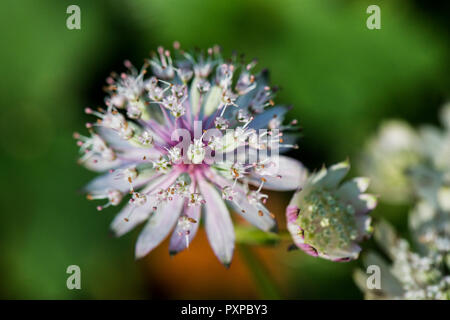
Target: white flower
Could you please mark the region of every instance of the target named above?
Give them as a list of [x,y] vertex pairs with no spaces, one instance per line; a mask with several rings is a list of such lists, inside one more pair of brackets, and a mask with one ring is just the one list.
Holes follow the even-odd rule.
[[375,239],[392,261],[391,265],[378,255],[374,253],[370,253],[364,259],[365,266],[374,265],[380,267],[380,288],[376,289],[367,289],[367,274],[360,270],[355,273],[354,277],[357,284],[364,293],[367,299],[390,299],[413,300],[450,300],[450,276],[448,272],[450,264],[449,251],[436,251],[432,246],[427,250],[420,253],[412,252],[407,241],[398,237],[393,228],[386,222],[379,222],[375,228]]
[[365,149],[359,166],[360,172],[366,173],[371,180],[371,189],[376,193],[380,195],[383,200],[394,203],[404,203],[411,199],[413,191],[411,184],[406,175],[407,170],[419,163],[422,159],[422,153],[418,135],[414,129],[410,127],[407,123],[400,120],[390,120],[382,123],[379,130],[378,134],[370,140]]

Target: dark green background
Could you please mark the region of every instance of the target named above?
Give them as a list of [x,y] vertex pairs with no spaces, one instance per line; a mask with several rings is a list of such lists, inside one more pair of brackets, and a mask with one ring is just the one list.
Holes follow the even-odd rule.
[[[96,175],[76,165],[78,151],[72,138],[73,131],[82,131],[87,118],[83,113],[83,107],[100,105],[103,100],[102,85],[111,70],[123,70],[122,60],[129,59],[139,66],[145,57],[160,44],[170,46],[175,39],[185,48],[206,47],[219,43],[228,55],[234,50],[245,53],[249,59],[257,56],[260,66],[269,68],[273,83],[282,87],[276,101],[295,106],[289,116],[298,118],[304,129],[299,151],[293,155],[312,168],[357,156],[367,138],[383,119],[391,117],[404,118],[414,123],[437,122],[437,110],[448,97],[449,79],[448,6],[433,2],[427,5],[417,1],[249,0],[208,1],[202,0],[176,1],[170,0],[96,1],[22,1],[3,0],[0,4],[0,97],[1,105],[0,128],[1,182],[0,259],[0,298],[27,299],[70,298],[178,298],[177,291],[155,289],[152,278],[145,275],[146,265],[133,259],[133,245],[137,232],[120,239],[108,238],[108,226],[117,208],[98,214],[93,203],[87,201],[76,190]],[[289,257],[289,287],[283,291],[284,298],[362,298],[351,278],[351,272],[359,263],[337,264],[311,258],[297,251]],[[404,230],[407,208],[381,205],[374,215],[387,217]],[[66,266],[77,263],[82,269],[82,291],[69,291],[66,287]],[[382,30],[366,29],[366,7],[371,4],[381,5]],[[81,30],[67,30],[66,25],[66,8],[70,3],[81,6]],[[215,291],[215,285],[210,283],[211,296],[230,298]],[[196,293],[191,298],[209,298],[209,293]],[[289,195],[282,195],[285,202]]]

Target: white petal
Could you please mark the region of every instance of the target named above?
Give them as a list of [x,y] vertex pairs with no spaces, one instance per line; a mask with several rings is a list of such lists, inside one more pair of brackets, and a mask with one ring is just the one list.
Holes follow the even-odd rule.
[[113,161],[103,159],[100,155],[95,155],[84,161],[83,160],[82,165],[88,169],[94,171],[99,172],[103,172],[108,170],[111,169],[119,167],[122,163],[122,161],[118,159],[112,160]]
[[342,199],[347,202],[351,202],[352,198],[356,199],[359,195],[360,194],[366,191],[369,185],[369,178],[362,177],[358,177],[348,181],[342,184],[336,192],[336,195],[341,199]]
[[[265,206],[261,204],[254,205],[250,204],[248,200],[244,189],[240,185],[236,184],[234,189],[237,193],[233,196],[233,200],[229,202],[235,211],[241,215],[245,219],[253,225],[258,228],[264,231],[275,231],[277,227],[275,219],[273,218],[271,214]],[[226,186],[231,186],[233,183],[229,181],[220,175],[211,171],[211,179],[216,183],[222,188]]]
[[[135,206],[134,204],[128,203],[116,216],[112,222],[110,227],[114,232],[116,236],[120,236],[126,233],[131,230],[138,225],[145,221],[153,210],[156,204],[156,201],[154,197],[147,197],[146,203],[141,206]],[[140,192],[145,193],[149,193],[154,191],[159,188],[166,188],[172,184],[176,180],[178,173],[170,174],[158,178],[153,181],[145,188]]]
[[249,222],[256,227],[264,231],[276,231],[277,227],[276,222],[267,208],[263,205],[259,203],[253,206],[248,200],[243,190],[238,191],[231,202],[233,209]]
[[348,161],[345,161],[331,166],[326,170],[326,174],[323,174],[323,171],[319,172],[319,176],[315,180],[315,182],[326,188],[331,189],[336,188],[338,185],[346,175],[350,169],[350,165]]
[[192,223],[187,236],[185,232],[179,224],[176,225],[175,229],[172,234],[170,241],[169,250],[170,254],[175,254],[187,248],[195,236],[200,224],[200,217],[201,207],[200,205],[196,206],[188,206],[185,202],[184,210],[183,214],[187,217],[194,219],[197,223]]
[[232,222],[228,211],[221,197],[214,187],[204,180],[200,178],[198,182],[199,184],[200,190],[206,202],[205,205],[205,214],[204,216],[206,233],[210,244],[214,252],[218,258],[224,265],[229,266],[233,256],[235,236]]
[[[159,158],[163,154],[155,148],[144,148],[136,144],[133,144],[133,140],[126,140],[119,136],[117,132],[111,129],[99,126],[98,131],[99,135],[104,139],[108,146],[114,149],[119,157],[122,163],[129,161],[142,161],[144,155],[147,159],[155,159]],[[154,138],[158,137],[158,135],[154,134],[153,135]]]
[[190,103],[191,109],[193,114],[196,114],[198,111],[199,113],[200,104],[199,106],[200,97],[200,93],[197,87],[198,83],[200,82],[200,78],[199,77],[195,77],[192,82],[190,89],[190,95],[189,93],[190,99]]
[[120,137],[118,133],[112,129],[101,126],[99,126],[97,132],[98,130],[99,135],[104,139],[108,146],[112,147],[114,149],[127,149],[132,147],[132,146],[129,141]]
[[[120,191],[125,192],[130,190],[130,183],[121,174],[121,169],[116,169],[114,172],[105,174],[94,179],[86,185],[83,189],[83,191],[95,194],[96,193],[104,193],[111,189],[115,189]],[[152,179],[156,179],[155,171],[151,170],[145,170],[138,174],[137,178],[132,181],[133,188],[138,188],[146,183]]]
[[261,182],[261,177],[265,177],[266,181],[263,188],[269,190],[282,191],[295,190],[302,187],[306,181],[308,176],[308,172],[301,162],[298,161],[289,157],[283,156],[280,155],[278,161],[279,165],[278,166],[273,173],[273,175],[265,175],[261,176],[254,174],[251,178],[250,182],[254,185],[258,186]]
[[256,115],[252,121],[249,125],[250,128],[258,129],[262,129],[267,128],[269,121],[276,117],[282,122],[284,118],[284,116],[288,110],[288,108],[284,106],[275,106],[271,108],[264,111],[263,113]]
[[222,91],[222,90],[219,86],[215,85],[209,90],[205,103],[204,108],[204,114],[207,116],[211,115],[212,113],[216,111],[221,103]]
[[140,234],[137,241],[135,251],[136,258],[141,258],[148,254],[154,248],[161,243],[175,225],[180,214],[184,201],[182,197],[175,196],[171,201],[159,206],[157,210],[152,214],[144,228]]
[[319,256],[335,261],[337,261],[341,259],[348,259],[352,260],[357,259],[362,249],[361,248],[357,243],[351,243],[348,248],[345,249],[341,248],[337,248],[325,254],[323,254],[319,252]]
[[374,209],[377,205],[378,201],[377,197],[371,194],[360,194],[356,200],[352,200],[352,204],[356,210],[356,214],[366,214]]

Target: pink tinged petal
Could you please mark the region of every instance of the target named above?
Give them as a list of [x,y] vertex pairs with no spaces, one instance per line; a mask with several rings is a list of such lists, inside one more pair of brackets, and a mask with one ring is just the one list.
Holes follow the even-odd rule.
[[299,208],[297,206],[293,205],[289,205],[286,210],[286,214],[287,222],[290,223],[295,223],[298,217],[299,212]]
[[99,135],[104,139],[108,146],[113,148],[114,149],[127,149],[132,148],[132,146],[129,141],[120,137],[118,133],[112,129],[99,126],[97,132],[98,130]]
[[[309,255],[316,257],[318,254],[317,250],[310,245],[304,242],[303,229],[296,223],[288,220],[287,227],[289,232],[290,232],[295,245],[303,251]],[[288,211],[287,214],[288,216]]]
[[[302,163],[294,159],[284,156],[279,156],[278,162],[279,160],[278,170],[274,170],[274,176],[265,175],[263,176],[266,180],[263,188],[270,190],[282,191],[295,190],[302,187],[305,183],[307,179],[308,173],[307,169],[303,165]],[[261,176],[257,175],[253,175],[250,181],[253,185],[257,185],[258,186],[261,182]]]
[[99,135],[104,139],[108,146],[114,149],[121,163],[128,161],[142,161],[143,157],[145,156],[147,160],[152,159],[157,159],[162,153],[155,148],[145,148],[132,144],[131,140],[127,140],[119,136],[116,131],[108,128],[103,127],[99,127],[98,130]]
[[356,243],[352,243],[349,248],[343,249],[336,249],[331,252],[321,252],[317,251],[314,247],[304,241],[303,231],[296,221],[297,211],[298,213],[298,207],[293,205],[289,205],[286,211],[287,223],[287,228],[291,235],[294,241],[295,245],[309,255],[316,257],[318,256],[325,259],[335,261],[341,261],[339,262],[349,261],[357,258],[361,249]]
[[[277,227],[276,222],[272,214],[268,211],[266,207],[260,203],[254,205],[249,202],[247,198],[245,190],[237,183],[234,187],[235,194],[232,200],[228,200],[234,210],[238,213],[245,219],[253,225],[258,228],[264,231],[276,231]],[[233,183],[229,181],[220,175],[213,172],[214,171],[209,171],[209,175],[208,178],[213,182],[217,184],[222,188],[226,186],[231,186]]]
[[224,265],[228,267],[230,264],[233,256],[235,236],[232,222],[228,211],[220,195],[210,183],[201,178],[198,181],[201,192],[206,202],[205,205],[205,214],[204,216],[206,233],[210,244],[215,254]]
[[[119,237],[128,232],[138,225],[144,222],[149,216],[157,204],[156,198],[148,196],[146,202],[142,206],[138,206],[128,203],[116,216],[112,222],[110,227],[114,234]],[[153,192],[161,188],[166,188],[173,184],[178,176],[179,172],[172,171],[172,172],[153,181],[145,188],[140,192],[145,194]]]
[[342,180],[347,174],[350,168],[350,165],[348,161],[344,161],[337,164],[333,165],[327,169],[322,169],[318,174],[314,182],[317,183],[323,187],[329,189],[333,189],[337,187]]
[[175,196],[172,200],[159,206],[157,210],[150,216],[147,223],[138,238],[135,250],[135,255],[137,259],[141,258],[145,256],[163,241],[175,225],[182,209],[184,201],[183,197]]
[[127,151],[123,154],[116,150],[116,159],[112,160],[106,160],[99,155],[94,155],[85,161],[81,163],[83,166],[92,171],[99,172],[104,172],[111,169],[115,169],[122,166],[129,166],[138,164],[143,163],[148,163],[149,160],[154,160],[159,158],[161,153],[160,153],[154,149],[132,149]]
[[301,245],[304,244],[304,238],[303,234],[302,229],[296,222],[297,221],[291,218],[293,217],[287,219],[287,228],[291,235],[293,239],[295,244],[300,248]]
[[135,148],[127,150],[117,150],[116,154],[118,159],[123,163],[138,162],[148,163],[150,160],[154,160],[159,159],[161,155],[163,155],[160,151],[155,148]]
[[297,225],[293,223],[288,223],[287,226],[288,229],[291,234],[293,240],[296,246],[297,246],[300,248],[304,243],[304,239],[301,235],[301,228]]
[[285,113],[288,111],[288,108],[284,106],[275,106],[260,114],[256,115],[251,123],[249,124],[249,128],[258,129],[263,129],[267,128],[269,121],[276,117],[282,122],[284,118]]
[[316,257],[319,255],[316,249],[315,249],[311,246],[308,244],[298,244],[298,247],[306,253],[311,256]]
[[151,203],[147,201],[147,203],[139,207],[137,207],[132,204],[127,204],[114,219],[111,224],[110,228],[114,231],[115,236],[120,237],[145,221],[153,210],[154,202]]
[[235,188],[236,193],[233,197],[233,200],[230,202],[233,209],[249,222],[256,227],[264,231],[271,231],[275,232],[277,229],[277,225],[275,219],[271,216],[273,216],[265,206],[260,203],[254,204],[254,205],[249,202],[245,193],[243,189],[236,186]]
[[177,224],[173,233],[170,240],[169,251],[171,255],[176,254],[181,251],[187,248],[195,236],[199,227],[200,223],[201,206],[187,206],[187,202],[185,202],[184,207],[183,215],[196,221],[191,224],[187,234],[180,223]]
[[[122,150],[127,152],[134,150],[151,150],[152,152],[156,149],[152,148],[142,148],[136,145],[131,142],[133,140],[129,140],[122,138],[114,129],[107,128],[100,126],[98,130],[99,135],[104,139],[108,146],[116,150]],[[156,137],[152,134],[153,138]]]
[[146,122],[144,122],[144,125],[148,128],[152,128],[147,130],[154,134],[153,137],[155,142],[159,143],[164,144],[171,141],[170,134],[168,130],[169,128],[164,126],[160,124],[156,121],[152,119],[150,119]]
[[[103,193],[109,190],[113,189],[118,190],[122,192],[126,192],[130,190],[130,184],[122,174],[121,169],[117,169],[113,171],[115,172],[108,173],[98,177],[94,179],[86,185],[82,190],[89,193]],[[155,175],[155,171],[149,170],[143,171],[145,172],[140,172],[136,178],[132,182],[133,188],[138,188],[150,181],[151,179],[155,179],[159,174]]]
[[108,170],[111,169],[119,167],[122,163],[122,161],[118,159],[112,160],[106,160],[99,155],[94,155],[88,159],[87,160],[82,162],[82,165],[88,169],[94,171],[99,172],[103,172]]

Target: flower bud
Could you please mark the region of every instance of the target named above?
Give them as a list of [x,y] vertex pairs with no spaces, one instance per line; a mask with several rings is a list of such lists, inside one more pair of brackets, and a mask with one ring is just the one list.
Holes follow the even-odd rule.
[[309,178],[303,189],[297,192],[292,199],[287,209],[288,228],[297,246],[308,254],[335,261],[348,261],[357,258],[361,249],[357,243],[370,236],[370,218],[367,214],[376,207],[376,200],[374,196],[362,193],[368,188],[368,178],[356,178],[340,185],[341,181],[347,173],[350,167],[347,161],[332,166],[328,169],[323,169]]

